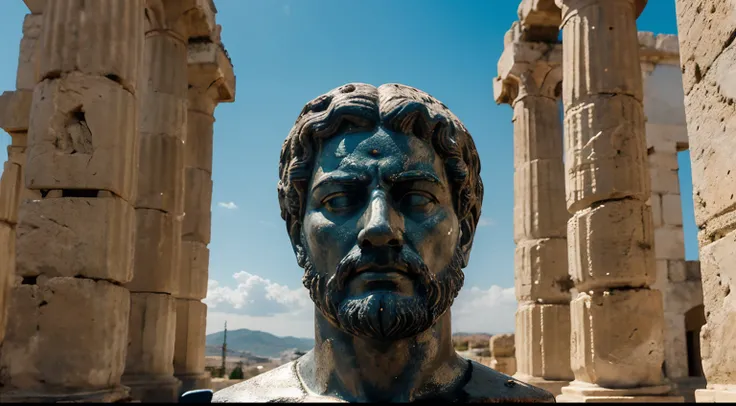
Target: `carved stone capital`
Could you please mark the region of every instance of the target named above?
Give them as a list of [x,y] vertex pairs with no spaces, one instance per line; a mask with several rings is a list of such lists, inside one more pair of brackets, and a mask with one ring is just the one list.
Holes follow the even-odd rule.
[[518,9],[518,16],[521,23],[521,39],[528,41],[557,42],[558,33],[561,22],[561,11],[554,0],[522,0]]
[[621,1],[633,3],[635,8],[635,17],[639,17],[643,11],[647,4],[648,0],[555,0],[556,5],[563,11],[563,15],[562,20],[564,20],[568,11],[594,5],[597,3],[609,3],[615,1]]
[[529,95],[553,98],[559,98],[558,86],[562,80],[562,48],[560,44],[550,44],[546,43],[517,41],[507,46],[498,63],[498,78],[494,86],[494,94],[497,103],[513,103],[517,100]]
[[212,0],[146,0],[146,33],[158,31],[167,31],[180,38],[185,42],[190,38],[206,38],[213,39],[218,33],[215,17],[217,11]]
[[29,10],[32,14],[42,14],[44,10],[46,3],[47,0],[23,0]]
[[197,108],[210,113],[218,103],[233,102],[235,98],[236,82],[232,64],[223,46],[220,44],[209,41],[190,41],[188,51],[188,71],[190,108]]

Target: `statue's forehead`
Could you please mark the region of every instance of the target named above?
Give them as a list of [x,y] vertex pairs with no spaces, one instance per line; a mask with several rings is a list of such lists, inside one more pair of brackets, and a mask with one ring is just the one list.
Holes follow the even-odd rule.
[[380,127],[374,131],[345,134],[339,134],[324,141],[318,159],[318,166],[321,172],[329,172],[337,170],[347,170],[378,163],[387,169],[392,166],[397,170],[421,167],[428,169],[435,167],[439,162],[439,158],[432,147],[427,143],[412,135],[407,135],[390,131]]

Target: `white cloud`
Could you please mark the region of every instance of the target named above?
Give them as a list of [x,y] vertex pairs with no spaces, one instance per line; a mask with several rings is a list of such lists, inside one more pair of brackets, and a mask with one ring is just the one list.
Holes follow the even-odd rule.
[[217,206],[222,207],[229,210],[233,210],[238,208],[238,206],[233,202],[219,202]]
[[[236,283],[235,287],[224,286],[214,280],[209,281],[207,298],[203,301],[208,305],[207,334],[222,330],[226,320],[230,329],[245,328],[264,331],[280,336],[314,337],[314,308],[306,289],[301,286],[293,289],[257,275],[242,271],[232,275]],[[514,294],[514,288],[503,288],[492,284],[491,288],[466,287],[461,291],[452,308],[453,332],[505,333],[514,331],[514,315],[517,303]]]
[[495,225],[495,221],[489,218],[483,217],[479,218],[478,227],[482,227],[493,226]]

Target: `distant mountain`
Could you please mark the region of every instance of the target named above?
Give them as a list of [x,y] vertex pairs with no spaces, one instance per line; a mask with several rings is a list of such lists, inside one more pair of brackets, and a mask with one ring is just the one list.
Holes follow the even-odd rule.
[[[314,345],[314,338],[280,337],[265,332],[246,329],[239,329],[237,330],[228,330],[227,335],[227,345],[229,352],[248,352],[257,356],[276,358],[280,356],[285,351],[293,349],[300,351],[308,351],[312,349]],[[216,352],[212,355],[219,355],[218,351],[211,351],[211,349],[222,345],[224,332],[220,331],[206,336],[206,344],[208,348],[208,352]]]

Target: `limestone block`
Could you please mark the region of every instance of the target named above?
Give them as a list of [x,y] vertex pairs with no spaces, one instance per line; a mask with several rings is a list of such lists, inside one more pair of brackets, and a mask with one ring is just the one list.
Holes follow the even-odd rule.
[[[221,45],[213,42],[190,42],[188,50],[188,73],[189,83],[193,88],[206,89],[212,87],[215,91],[214,98],[193,100],[190,96],[190,108],[211,114],[213,106],[209,103],[216,102],[229,102],[234,101],[235,97],[236,82],[232,64]],[[207,103],[201,106],[199,102]]]
[[185,170],[185,213],[182,230],[182,239],[189,241],[197,241],[209,245],[211,233],[211,216],[212,184],[211,175],[205,171],[195,168],[187,167]]
[[132,262],[135,227],[135,214],[133,208],[124,200],[114,197],[106,198],[55,198],[27,201],[20,207],[17,234],[18,275],[31,277],[41,275],[48,277],[80,277],[109,280],[118,283],[127,283],[132,277]]
[[187,120],[188,129],[187,130],[187,138],[185,148],[185,165],[191,167],[205,171],[211,174],[212,170],[213,144],[213,134],[214,116],[202,113],[195,110],[189,110]]
[[701,281],[701,272],[700,261],[686,261],[686,268],[687,280],[697,281]]
[[515,353],[515,339],[514,334],[498,334],[492,336],[490,340],[490,344],[491,352],[493,357],[513,357]]
[[489,366],[493,369],[503,374],[511,376],[515,374],[517,369],[516,366],[516,359],[513,357],[495,357],[494,359],[493,357]]
[[[648,153],[649,168],[658,168],[662,170],[677,171],[679,167],[677,156],[675,152],[671,153],[667,152],[659,152],[655,149],[653,153]],[[676,144],[671,143],[673,151]]]
[[197,300],[177,299],[177,316],[176,337],[174,361],[175,375],[183,375],[203,372],[205,367],[205,333],[207,306],[203,303]]
[[207,294],[208,278],[209,250],[205,244],[194,241],[181,241],[181,253],[179,282],[178,289],[174,292],[177,297],[182,299],[203,300]]
[[[732,101],[736,96],[736,83],[733,79],[736,67],[736,45],[726,48],[702,79],[685,98],[685,104],[688,115],[688,129],[690,136],[690,150],[692,173],[694,207],[696,224],[700,229],[705,224],[736,209],[736,175],[736,162],[733,158],[733,151],[736,151],[736,138],[732,136],[736,131],[736,106]],[[709,234],[715,235],[736,225],[736,219],[732,218],[715,229],[709,230]],[[721,40],[713,38],[714,42]]]
[[655,250],[655,258],[660,259],[671,259],[676,260],[680,259],[685,260],[684,236],[683,227],[678,227],[666,226],[654,230],[654,238],[655,242],[654,246]]
[[44,12],[44,26],[40,54],[40,77],[45,78],[57,76],[62,73],[76,72],[104,77],[121,84],[132,93],[135,93],[143,53],[144,29],[144,0],[104,0],[92,1],[70,0],[55,0],[49,2]]
[[567,240],[562,238],[552,238],[554,239],[523,240],[518,243],[515,252],[515,290],[518,301],[531,301],[545,303],[566,302],[570,300],[569,288],[573,286],[569,278],[568,269]]
[[671,380],[688,376],[688,359],[685,322],[682,314],[672,313],[665,312],[665,331],[663,344],[665,356],[665,370],[667,378]]
[[582,3],[574,0],[562,0],[563,6],[562,26],[563,30],[562,43],[570,45],[563,48],[564,66],[568,67],[565,74],[566,78],[563,82],[563,98],[567,111],[575,101],[600,94],[615,94],[628,95],[639,101],[643,98],[643,90],[641,69],[639,61],[639,44],[635,12],[632,1],[602,1]]
[[697,389],[695,392],[696,403],[732,403],[736,402],[736,385],[712,385],[718,388]]
[[683,258],[683,260],[667,260],[668,268],[668,281],[675,283],[683,282],[687,280],[687,276],[686,263]]
[[520,306],[516,313],[516,330],[515,339],[517,372],[550,380],[572,380],[573,376],[570,366],[570,305],[550,305],[530,304],[528,305]]
[[[43,19],[42,15],[33,13],[25,16],[23,24],[23,36],[21,40],[18,61],[18,66],[16,80],[16,89],[32,91],[36,84],[40,81],[39,70],[39,59],[40,41],[42,33]],[[30,0],[37,2],[45,2],[45,0]]]
[[[178,100],[186,100],[188,87],[188,45],[166,31],[151,31],[146,34],[144,49],[144,59],[147,81],[144,93],[147,97],[153,94],[162,94],[170,96]],[[186,104],[184,108],[186,114]],[[182,115],[178,112],[177,116]]]
[[167,294],[149,293],[130,293],[130,318],[128,338],[128,345],[125,368],[125,375],[173,375],[173,363],[176,321],[176,301],[173,296]]
[[678,171],[660,168],[652,168],[648,171],[650,172],[651,186],[651,190],[653,193],[666,194],[680,194]]
[[570,216],[565,205],[565,180],[563,164],[561,160],[537,160],[518,165],[514,173],[514,240],[559,237],[565,238],[566,234],[566,223]]
[[174,137],[181,141],[186,140],[187,128],[187,99],[164,93],[153,92],[150,88],[142,91],[141,104],[141,113],[140,132],[152,135]]
[[578,290],[583,291],[599,288],[610,288],[622,286],[637,287],[648,286],[655,282],[655,268],[653,250],[653,238],[650,208],[642,202],[635,200],[623,200],[604,203],[594,208],[589,208],[575,214],[568,223],[568,242],[569,272]]
[[556,40],[561,22],[561,12],[560,8],[556,6],[554,0],[522,0],[519,6],[518,11],[519,20],[524,28],[525,34],[523,39],[527,41],[539,41],[546,40],[549,42]]
[[[110,191],[132,203],[136,186],[138,145],[137,118],[137,107],[135,97],[116,83],[103,77],[86,76],[74,73],[59,79],[43,81],[34,92],[33,110],[29,127],[29,144],[26,171],[26,187],[33,189],[86,189]],[[103,0],[102,4],[113,0]],[[69,2],[62,0],[58,4]]]
[[15,253],[15,229],[8,224],[0,222],[0,316],[0,341],[5,335],[5,330],[8,317],[7,310],[10,303],[11,289],[11,284],[14,279],[16,258]]
[[630,96],[616,95],[618,96],[595,96],[588,102],[569,109],[566,114],[565,136],[566,148],[565,166],[567,174],[567,182],[566,189],[568,210],[572,212],[588,206],[595,202],[618,198],[630,197],[645,200],[649,197],[650,187],[647,154],[643,140],[644,117],[641,103]]
[[553,99],[546,97],[526,97],[514,103],[514,167],[533,161],[540,160],[562,161],[563,148],[562,143],[562,123],[560,119],[559,105]]
[[179,282],[178,274],[181,244],[180,237],[182,228],[180,216],[170,214],[157,210],[135,209],[137,236],[136,240],[133,279],[125,286],[132,292],[166,293],[170,294],[176,289]]
[[733,375],[736,375],[736,304],[733,293],[736,288],[736,232],[735,230],[715,242],[701,247],[700,255],[702,278],[703,303],[705,308],[706,322],[701,331],[701,354],[704,373],[709,384],[733,384]]
[[0,178],[0,222],[2,222],[13,225],[17,223],[17,216],[20,194],[22,190],[22,170],[20,166],[9,161],[4,163],[4,168]]
[[663,223],[674,226],[683,226],[683,220],[681,194],[667,194],[662,196],[662,207]]
[[33,97],[33,92],[28,90],[20,90],[16,91],[4,91],[0,97],[0,127],[7,132],[23,132],[28,131],[31,108]]
[[576,380],[582,381],[610,388],[623,387],[654,386],[662,383],[661,368],[664,357],[662,345],[663,341],[663,307],[661,293],[656,290],[641,289],[639,290],[616,290],[593,294],[581,293],[571,303],[571,364]]
[[129,304],[129,291],[106,281],[67,277],[51,278],[39,277],[34,284],[21,284],[14,287],[8,313],[9,321],[0,361],[4,371],[3,378],[4,390],[18,389],[43,391],[52,388],[74,388],[78,390],[106,389],[119,384],[124,366],[128,332]]
[[709,68],[719,56],[724,48],[731,43],[731,35],[734,28],[732,22],[736,16],[736,12],[729,1],[691,0],[676,0],[679,44],[680,53],[683,64],[683,83],[685,94],[688,94],[695,84],[707,73]]
[[180,138],[158,134],[140,133],[140,141],[137,194],[135,204],[136,209],[153,209],[175,214],[183,214],[184,206],[184,143]]
[[660,227],[664,224],[662,208],[662,195],[654,193],[650,196],[649,204],[651,208],[652,213],[653,225],[655,227]]

